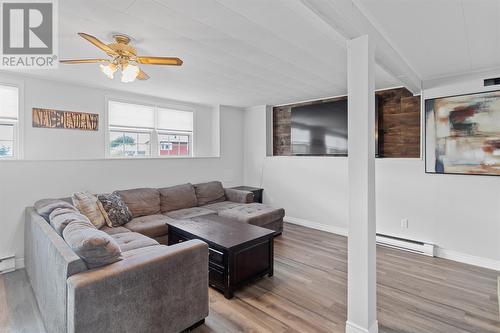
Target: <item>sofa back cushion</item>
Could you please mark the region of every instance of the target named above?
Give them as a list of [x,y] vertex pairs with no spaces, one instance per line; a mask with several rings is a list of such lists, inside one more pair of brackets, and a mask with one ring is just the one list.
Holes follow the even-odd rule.
[[49,217],[52,212],[53,211],[58,208],[64,208],[71,209],[75,211],[77,211],[76,207],[65,201],[57,199],[41,199],[34,203],[34,208],[36,212],[40,215],[47,221],[49,221]]
[[225,201],[225,194],[224,189],[221,182],[217,181],[213,181],[211,182],[195,184],[194,186],[197,199],[198,205],[202,205],[220,202]]
[[176,210],[195,207],[198,203],[196,195],[194,188],[192,184],[188,183],[189,184],[185,184],[164,188],[159,189],[160,194],[161,206],[161,212],[164,213]]
[[127,206],[132,214],[133,218],[143,216],[159,214],[160,212],[160,194],[157,189],[149,188],[139,188],[127,190],[117,191],[113,192],[116,193],[120,196]]
[[57,233],[62,237],[63,231],[68,224],[73,221],[82,221],[90,223],[90,222],[86,216],[80,213],[76,209],[64,208],[58,208],[53,210],[49,217],[50,224]]
[[63,237],[66,242],[77,255],[82,258],[90,269],[110,264],[122,259],[119,245],[111,236],[100,230],[96,229],[94,225],[88,221],[83,220],[79,221],[72,221],[63,229]]
[[89,219],[96,228],[101,228],[106,224],[105,215],[106,213],[101,203],[96,196],[88,192],[75,192],[72,196],[73,205],[83,214]]

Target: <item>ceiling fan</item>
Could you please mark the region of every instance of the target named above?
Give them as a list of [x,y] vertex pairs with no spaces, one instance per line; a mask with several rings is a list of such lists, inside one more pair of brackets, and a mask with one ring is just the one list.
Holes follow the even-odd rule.
[[106,53],[111,59],[106,59],[102,58],[86,59],[60,60],[61,63],[68,64],[100,63],[100,69],[108,78],[113,79],[115,73],[119,68],[122,74],[121,79],[122,82],[131,82],[136,79],[143,80],[149,79],[149,76],[136,64],[180,66],[184,63],[181,59],[173,57],[160,57],[138,56],[135,48],[129,45],[130,39],[128,36],[119,34],[113,36],[116,42],[108,44],[102,42],[94,36],[84,33],[78,33],[78,35],[85,39]]

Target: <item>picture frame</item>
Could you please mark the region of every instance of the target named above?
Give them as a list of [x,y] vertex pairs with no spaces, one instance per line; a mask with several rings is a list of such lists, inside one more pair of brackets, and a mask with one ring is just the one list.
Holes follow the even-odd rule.
[[500,90],[478,92],[438,97],[426,99],[424,103],[424,155],[425,173],[432,174],[471,175],[494,176],[500,176]]

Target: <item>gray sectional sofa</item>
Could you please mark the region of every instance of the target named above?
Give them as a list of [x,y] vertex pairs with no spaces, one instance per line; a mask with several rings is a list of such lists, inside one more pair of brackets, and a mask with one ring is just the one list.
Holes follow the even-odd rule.
[[133,219],[125,225],[113,228],[105,226],[100,230],[111,236],[120,247],[122,260],[96,268],[89,268],[86,262],[76,254],[63,238],[34,207],[26,208],[25,243],[25,266],[47,331],[52,333],[67,332],[180,332],[204,320],[208,313],[208,247],[203,241],[193,240],[166,247],[168,240],[168,221],[172,219],[188,219],[210,214],[218,214],[238,223],[249,223],[274,230],[279,235],[282,230],[284,211],[253,202],[253,193],[223,188],[219,181],[194,185],[186,184],[160,189],[145,188],[116,191],[132,213]]

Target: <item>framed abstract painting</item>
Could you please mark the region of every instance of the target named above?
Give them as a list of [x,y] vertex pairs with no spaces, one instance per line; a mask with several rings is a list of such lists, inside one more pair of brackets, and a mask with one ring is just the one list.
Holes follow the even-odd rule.
[[427,173],[485,175],[500,175],[500,91],[491,91],[464,95],[444,97],[425,100],[425,164]]

